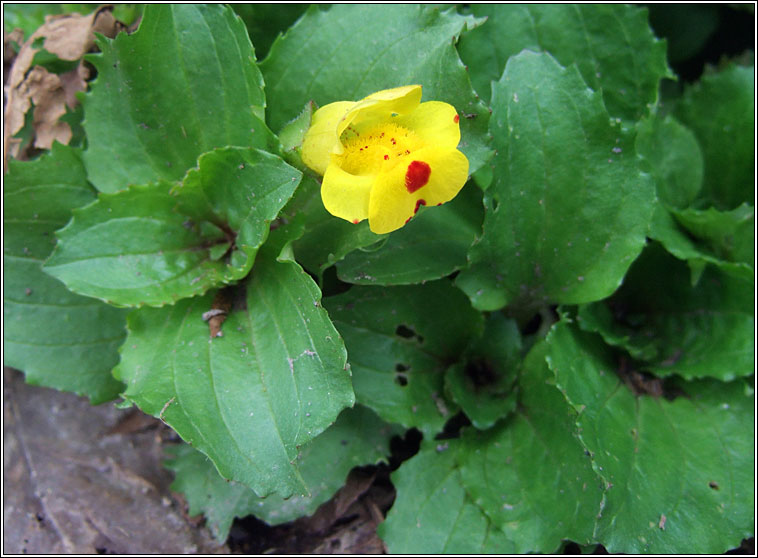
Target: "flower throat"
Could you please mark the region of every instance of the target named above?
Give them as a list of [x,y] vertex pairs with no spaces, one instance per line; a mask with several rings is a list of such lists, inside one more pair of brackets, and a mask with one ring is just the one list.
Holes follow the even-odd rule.
[[422,143],[413,131],[395,124],[388,123],[360,132],[352,127],[348,127],[340,138],[344,148],[341,167],[347,172],[354,175],[369,174],[376,174],[384,165],[393,166],[402,159],[421,147]]

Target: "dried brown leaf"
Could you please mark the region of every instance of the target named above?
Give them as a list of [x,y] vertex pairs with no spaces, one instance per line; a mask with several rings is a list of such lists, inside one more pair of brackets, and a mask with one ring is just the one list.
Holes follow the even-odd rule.
[[94,31],[113,38],[121,27],[112,14],[112,6],[104,6],[87,16],[72,14],[48,16],[45,23],[24,42],[13,64],[6,88],[6,96],[4,136],[4,169],[7,169],[7,157],[24,158],[20,142],[13,138],[24,126],[27,113],[34,105],[33,124],[35,133],[34,148],[49,149],[56,140],[65,145],[71,140],[72,132],[68,124],[58,120],[66,113],[66,107],[74,108],[77,102],[75,93],[86,89],[87,69],[81,62],[74,70],[58,76],[38,66],[32,67],[34,56],[39,49],[32,46],[38,38],[44,38],[43,48],[62,59],[73,61],[80,60],[94,45]]

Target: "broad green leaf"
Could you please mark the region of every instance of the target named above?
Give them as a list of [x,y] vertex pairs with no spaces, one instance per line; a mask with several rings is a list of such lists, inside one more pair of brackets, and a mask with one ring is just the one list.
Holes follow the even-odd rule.
[[525,51],[510,58],[501,80],[494,85],[490,125],[496,150],[494,183],[487,189],[484,235],[470,250],[471,268],[461,272],[457,281],[478,309],[495,310],[507,304],[536,305],[553,302],[573,304],[601,299],[611,294],[621,282],[628,267],[642,249],[655,198],[651,178],[639,170],[631,135],[608,117],[599,94],[589,90],[575,68],[564,69],[549,55]]
[[722,553],[739,545],[740,539],[752,536],[754,524],[754,397],[742,381],[727,383],[708,381],[681,383],[682,396],[672,401],[648,396],[637,397],[622,384],[615,371],[619,367],[609,348],[595,335],[580,332],[567,323],[558,323],[548,337],[550,367],[555,373],[557,383],[579,415],[577,422],[582,443],[591,454],[595,468],[607,484],[603,509],[598,519],[594,537],[611,553],[694,554]]
[[607,343],[624,348],[634,357],[642,361],[644,369],[660,376],[676,374],[688,379],[710,377],[725,381],[752,374],[754,370],[754,346],[753,283],[732,277],[712,268],[706,269],[696,286],[690,286],[688,266],[668,255],[656,245],[651,245],[631,268],[622,287],[609,300],[582,307],[579,311],[579,325],[585,330],[601,332]]
[[642,120],[638,126],[638,133],[635,145],[636,151],[650,164],[650,171],[655,181],[657,195],[660,201],[670,208],[686,208],[693,202],[702,187],[703,167],[702,155],[697,141],[693,133],[669,114],[665,119],[654,117]]
[[493,313],[487,319],[482,337],[474,341],[468,350],[464,360],[454,364],[445,372],[445,387],[452,400],[458,404],[476,428],[483,429],[490,428],[497,421],[515,410],[516,406],[516,390],[515,385],[520,364],[522,344],[520,334],[514,320],[506,318],[500,313]]
[[563,67],[575,63],[585,82],[595,91],[600,91],[608,111],[612,116],[636,121],[646,114],[657,99],[658,87],[661,78],[671,76],[666,63],[666,43],[656,39],[648,26],[646,10],[627,5],[563,4],[518,5],[514,4],[474,4],[470,11],[478,17],[487,16],[487,23],[462,36],[459,47],[462,59],[469,67],[475,88],[483,98],[489,99],[490,81],[499,79],[509,58],[526,49],[550,53]]
[[345,293],[324,299],[324,304],[345,341],[353,374],[353,384],[358,402],[372,409],[386,421],[409,427],[417,427],[429,437],[439,432],[457,408],[444,398],[444,372],[448,365],[457,360],[471,338],[481,326],[481,316],[471,308],[465,296],[444,279],[421,286],[375,287],[355,286]]
[[280,130],[284,124],[297,116],[305,103],[311,100],[320,106],[337,101],[357,101],[374,92],[393,87],[414,84],[423,85],[423,101],[436,100],[452,104],[461,114],[461,149],[470,160],[470,172],[474,172],[490,158],[491,152],[487,146],[486,129],[488,112],[472,90],[470,81],[454,47],[455,40],[463,30],[477,24],[474,18],[460,16],[451,11],[440,13],[438,9],[414,5],[335,5],[325,12],[314,6],[283,35],[275,41],[268,56],[260,65],[267,84],[269,108],[267,121],[273,130]]
[[431,444],[425,445],[417,455],[402,464],[391,476],[397,492],[397,497],[385,520],[377,530],[391,554],[509,554],[514,552],[514,545],[506,537],[466,495],[456,460],[458,441],[452,440],[436,447]]
[[123,395],[147,413],[161,418],[194,447],[207,455],[224,477],[244,484],[263,497],[274,491],[285,497],[308,490],[295,465],[298,449],[330,426],[342,409],[354,403],[344,344],[320,304],[320,292],[308,275],[294,262],[277,263],[269,253],[260,257],[249,280],[231,293],[224,291],[218,295],[234,305],[222,327],[223,336],[211,339],[203,314],[215,306],[212,294],[183,300],[168,308],[135,310],[128,316],[129,335],[121,352],[122,361],[114,373],[129,386]]
[[535,346],[524,361],[520,384],[519,411],[512,420],[500,422],[495,428],[482,432],[468,430],[463,433],[464,447],[461,452],[463,482],[466,490],[494,523],[503,529],[507,538],[513,541],[516,553],[537,552],[552,553],[565,538],[581,544],[592,542],[595,517],[601,509],[603,486],[576,436],[576,414],[552,383],[552,375],[545,361],[547,346],[543,343]]
[[440,207],[424,208],[406,226],[390,235],[386,242],[377,250],[353,251],[337,264],[337,274],[343,281],[359,284],[392,285],[413,284],[442,278],[466,266],[468,249],[481,232],[483,216],[481,190],[469,184],[453,201]]
[[147,5],[138,31],[130,35],[121,32],[114,40],[99,38],[97,43],[102,53],[89,58],[97,70],[97,77],[84,101],[86,119],[84,124],[89,144],[84,159],[90,181],[102,192],[115,192],[132,184],[181,179],[187,170],[195,166],[198,156],[217,147],[232,145],[277,149],[277,141],[263,123],[265,102],[262,77],[255,63],[255,54],[242,21],[227,7],[219,5]]
[[348,473],[353,467],[377,463],[389,455],[389,440],[399,430],[382,422],[375,414],[362,406],[342,411],[334,425],[299,449],[296,462],[311,497],[296,495],[284,500],[273,495],[261,499],[247,487],[224,479],[204,455],[185,444],[169,448],[173,458],[165,464],[177,475],[170,489],[184,494],[188,502],[190,515],[204,513],[215,539],[225,541],[234,518],[254,515],[272,525],[288,522],[313,513],[343,485]]
[[123,306],[162,305],[186,297],[201,294],[210,288],[242,278],[250,270],[258,248],[266,238],[269,225],[292,194],[300,178],[300,172],[286,165],[279,157],[251,148],[222,148],[201,156],[197,169],[191,169],[180,186],[166,182],[137,186],[112,194],[101,193],[97,202],[76,212],[73,221],[59,233],[59,245],[45,266],[47,272],[62,280],[73,291]]
[[[648,233],[651,238],[660,242],[670,254],[681,260],[686,260],[692,271],[692,285],[697,284],[706,264],[713,264],[723,271],[735,277],[750,281],[754,280],[754,271],[750,263],[726,261],[717,255],[708,243],[700,242],[685,230],[677,221],[671,213],[660,205],[655,208]],[[746,222],[734,223],[734,231],[739,232],[736,245],[732,240],[726,245],[732,253],[733,247],[737,247],[739,253],[744,253],[748,243],[753,244],[754,238],[753,231],[748,227]],[[722,213],[714,210],[717,215]],[[717,242],[715,248],[720,247]],[[695,210],[695,214],[700,213]]]
[[720,209],[731,209],[745,202],[752,203],[755,196],[755,154],[754,131],[755,123],[754,100],[754,68],[732,65],[719,72],[706,73],[699,82],[687,88],[676,109],[676,114],[680,121],[693,130],[701,146],[704,159],[704,182],[702,195],[704,204],[711,204]]
[[32,162],[9,161],[9,172],[4,178],[3,193],[4,213],[3,236],[4,251],[3,258],[4,299],[3,308],[3,363],[25,372],[27,382],[88,396],[94,404],[115,398],[123,386],[111,376],[111,370],[118,362],[118,349],[125,337],[125,313],[95,300],[70,293],[65,286],[42,271],[42,264],[54,247],[54,232],[70,219],[72,209],[91,202],[96,194],[88,182],[78,151],[55,143],[50,154]]

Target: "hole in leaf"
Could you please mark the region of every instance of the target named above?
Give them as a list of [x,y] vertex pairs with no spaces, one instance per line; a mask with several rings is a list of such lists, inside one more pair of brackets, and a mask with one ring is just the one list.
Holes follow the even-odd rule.
[[395,382],[401,386],[404,387],[407,385],[408,381],[407,375],[403,373],[396,373],[395,376]]
[[415,331],[405,325],[401,324],[396,328],[395,332],[398,336],[406,338],[411,338],[416,335]]
[[395,331],[397,336],[407,339],[416,339],[419,344],[422,344],[424,340],[423,336],[419,335],[413,328],[404,324],[399,324]]
[[394,471],[399,467],[401,463],[411,458],[419,451],[421,441],[423,437],[422,433],[417,428],[412,428],[407,431],[403,437],[395,436],[390,440],[390,448],[391,454],[389,458],[389,464],[390,470]]
[[719,484],[715,481],[710,481],[709,483],[709,487],[714,490],[719,490],[720,488]]
[[461,429],[472,424],[467,416],[461,411],[449,419],[445,424],[442,431],[434,437],[435,440],[445,440],[459,437]]

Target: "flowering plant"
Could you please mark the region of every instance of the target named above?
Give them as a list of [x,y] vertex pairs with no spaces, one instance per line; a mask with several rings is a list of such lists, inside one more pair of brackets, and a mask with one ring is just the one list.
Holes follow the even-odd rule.
[[436,101],[420,103],[422,89],[420,85],[411,85],[377,92],[357,102],[334,102],[318,109],[303,142],[302,157],[306,165],[323,176],[321,195],[326,209],[333,215],[355,223],[368,218],[371,230],[378,234],[390,232],[404,226],[423,205],[441,205],[455,197],[467,180],[469,164],[465,155],[456,149],[460,140],[459,116],[452,105]]
[[[433,5],[336,4],[330,7],[289,5],[148,4],[137,29],[113,24],[113,40],[99,32],[112,7],[103,5],[89,18],[52,18],[25,42],[14,64],[8,109],[23,128],[6,128],[8,171],[4,178],[4,364],[23,371],[28,383],[88,396],[93,403],[123,400],[108,412],[107,440],[94,436],[98,453],[119,445],[132,462],[130,404],[176,432],[163,438],[176,492],[184,494],[192,515],[203,511],[216,538],[225,541],[235,518],[250,515],[280,528],[276,541],[308,530],[330,537],[315,552],[431,554],[589,553],[599,544],[610,553],[718,553],[735,547],[754,530],[754,69],[748,56],[699,75],[688,73],[674,86],[665,43],[654,36],[646,8],[621,4],[474,4],[443,8]],[[34,530],[55,527],[54,541],[93,537],[81,548],[144,552],[120,526],[90,525],[91,512],[68,514],[69,484],[34,473],[59,451],[18,439],[18,499],[40,492],[51,521],[32,521]],[[680,11],[669,48],[695,48],[690,31],[710,9],[728,13],[723,31],[747,12],[727,4]],[[186,524],[166,489],[140,491],[169,521],[160,534]],[[121,514],[125,487],[123,470],[93,456],[80,476],[110,475]],[[13,410],[10,436],[21,436],[51,408],[32,396],[30,422]],[[37,142],[49,128],[67,130],[68,145]],[[23,527],[39,508],[37,500],[12,512]],[[668,7],[652,4],[649,11],[668,21]],[[81,465],[72,455],[64,470]],[[21,9],[4,3],[4,14]]]

